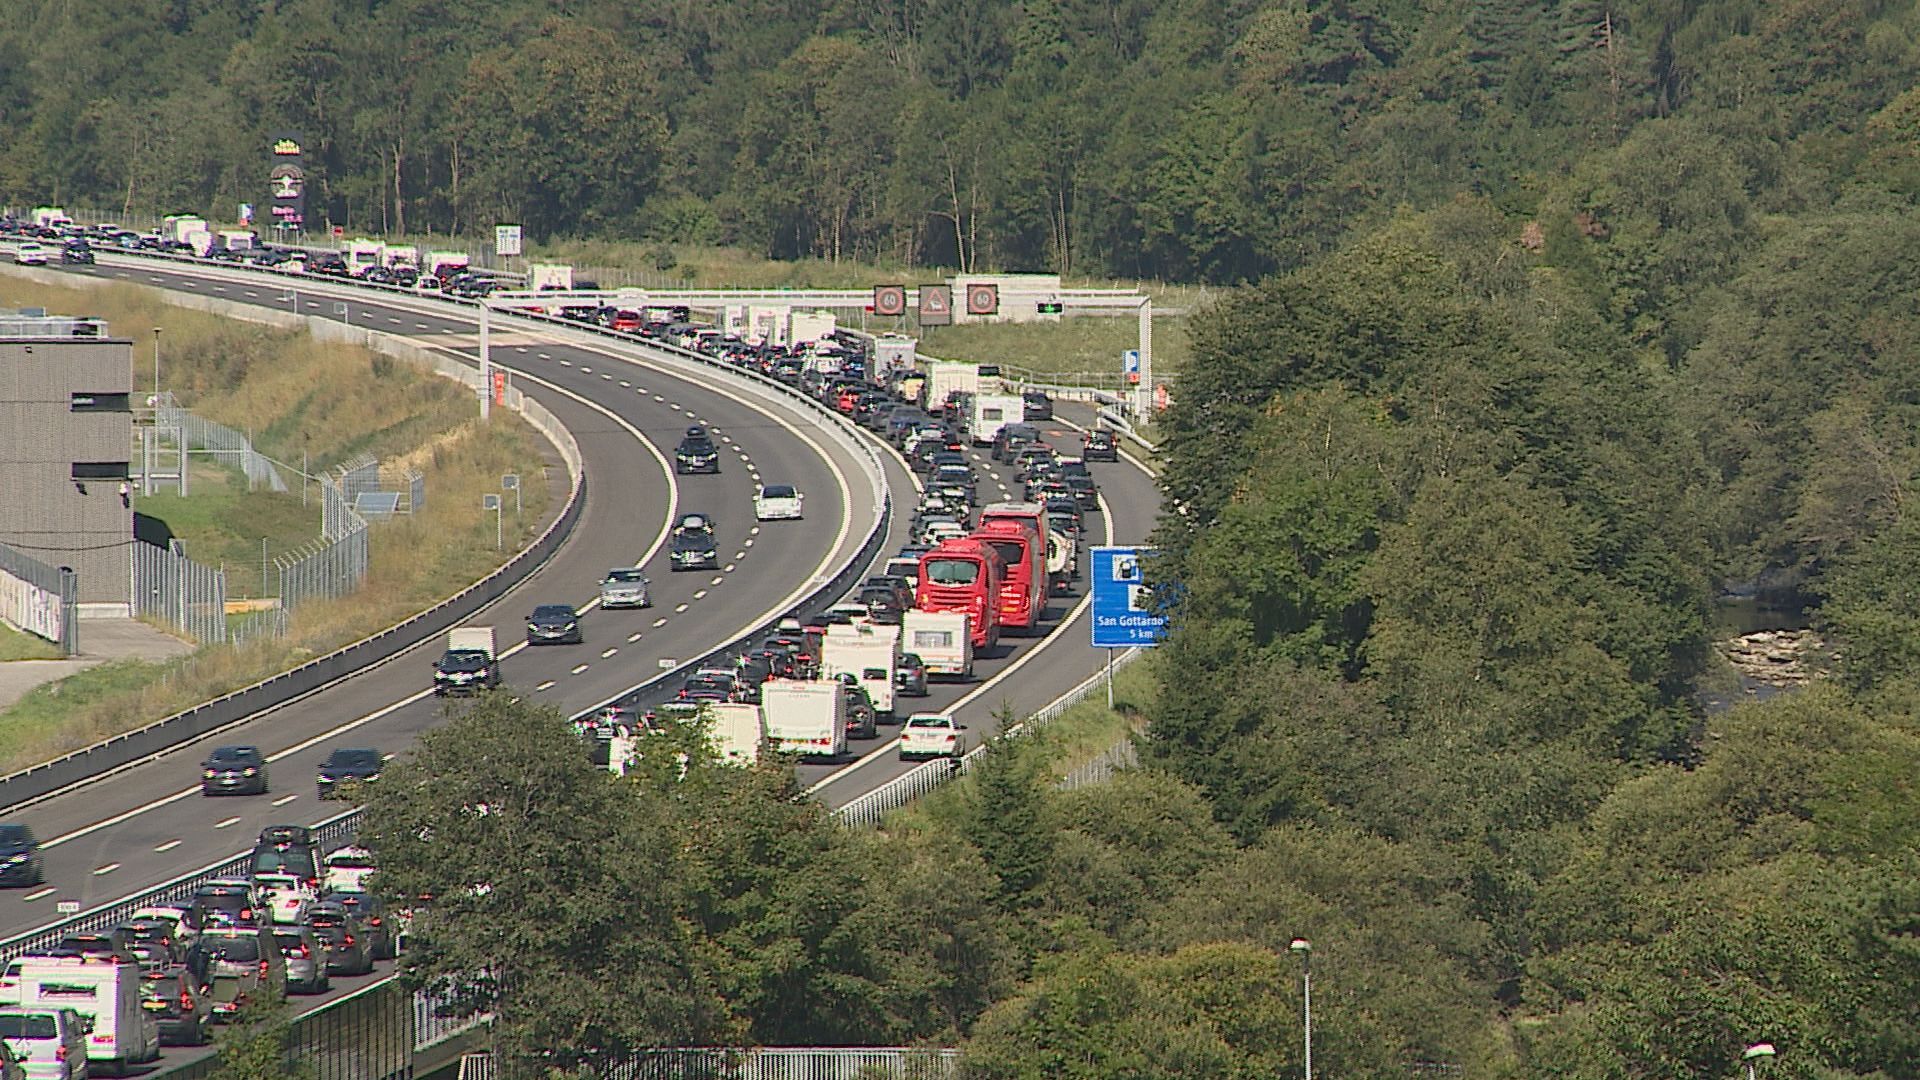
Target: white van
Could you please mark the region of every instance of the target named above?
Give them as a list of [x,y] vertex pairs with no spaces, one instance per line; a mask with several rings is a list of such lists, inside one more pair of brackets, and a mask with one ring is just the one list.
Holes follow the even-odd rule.
[[86,1080],[90,1072],[86,1048],[90,1022],[73,1010],[6,1006],[0,1008],[0,1039],[10,1047],[30,1078],[52,1080]]
[[128,1065],[154,1061],[161,1055],[157,1022],[143,1007],[140,966],[97,955],[66,957],[25,956],[20,958],[19,1003],[24,1009],[41,1011],[69,1009],[92,1022],[86,1038],[86,1058],[118,1073]]

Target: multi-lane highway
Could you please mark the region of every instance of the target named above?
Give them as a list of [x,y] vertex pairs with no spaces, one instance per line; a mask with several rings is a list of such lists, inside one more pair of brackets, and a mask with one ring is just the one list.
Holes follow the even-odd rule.
[[[518,640],[524,614],[534,603],[566,601],[585,609],[586,645],[520,648],[502,666],[511,684],[570,713],[592,706],[653,675],[664,663],[700,654],[780,611],[850,558],[879,512],[862,458],[822,431],[823,417],[771,390],[741,390],[686,362],[597,335],[497,321],[491,357],[567,425],[581,445],[588,478],[586,511],[571,540],[542,570],[474,622],[497,625],[503,645]],[[47,843],[47,887],[0,896],[0,938],[55,921],[54,904],[71,899],[88,909],[240,852],[267,823],[317,823],[341,808],[316,802],[312,783],[318,762],[336,745],[369,745],[396,754],[439,717],[439,703],[426,693],[436,640],[301,701],[98,783],[52,797],[19,813]],[[475,351],[475,312],[437,299],[400,297],[262,273],[107,256],[75,271],[183,292],[346,320],[471,358]],[[1090,647],[1083,613],[1045,642],[1018,639],[983,660],[976,684],[941,687],[911,708],[958,708],[974,742],[992,735],[992,713],[1005,704],[1023,716],[1101,668],[1106,655]],[[1152,480],[1126,461],[1094,467],[1107,512],[1088,516],[1088,543],[1138,541],[1151,526],[1158,499]],[[274,792],[265,798],[204,799],[197,793],[197,764],[211,744],[254,742],[273,754]],[[885,728],[881,740],[852,745],[860,760],[837,766],[804,766],[803,776],[831,806],[843,804],[904,771]],[[671,573],[660,543],[675,513],[711,513],[722,538],[722,572]],[[644,562],[655,584],[653,609],[608,613],[593,609],[594,585],[607,567]],[[695,422],[711,427],[728,456],[720,476],[674,477],[663,453]],[[793,483],[807,494],[806,520],[754,525],[750,494],[757,481]],[[891,549],[898,546],[914,502],[914,479],[892,451],[881,452],[887,484],[896,494]],[[983,497],[1013,497],[1013,479],[980,462]],[[1056,445],[1075,445],[1071,422],[1050,424]],[[1056,619],[1078,608],[1078,596],[1054,600]],[[341,993],[362,980],[338,980]]]

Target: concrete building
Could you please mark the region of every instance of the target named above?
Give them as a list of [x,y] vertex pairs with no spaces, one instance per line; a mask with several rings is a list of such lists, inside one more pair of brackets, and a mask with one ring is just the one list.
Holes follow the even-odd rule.
[[98,319],[0,312],[0,542],[44,564],[72,567],[77,573],[80,605],[89,614],[129,614],[132,583],[133,514],[127,476],[133,438],[131,340],[109,337],[106,325]]

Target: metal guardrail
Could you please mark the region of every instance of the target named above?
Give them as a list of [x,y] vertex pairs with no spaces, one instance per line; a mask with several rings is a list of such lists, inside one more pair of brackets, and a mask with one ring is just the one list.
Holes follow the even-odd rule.
[[[929,761],[852,800],[833,813],[843,824],[855,827],[877,827],[886,814],[903,807],[970,769],[992,744],[984,742],[957,760]],[[1016,736],[1046,725],[1083,700],[1105,681],[1109,673],[1103,669],[1066,692],[1028,718],[1009,727],[1003,735]],[[1132,663],[1145,653],[1143,649],[1131,648],[1116,655],[1113,666],[1115,670]]]

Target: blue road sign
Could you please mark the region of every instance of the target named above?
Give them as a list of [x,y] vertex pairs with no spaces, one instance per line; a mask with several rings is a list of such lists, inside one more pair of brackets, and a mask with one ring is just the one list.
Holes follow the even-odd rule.
[[1152,590],[1143,580],[1141,560],[1152,555],[1152,549],[1133,547],[1095,547],[1091,549],[1092,603],[1092,645],[1097,648],[1151,647],[1158,644],[1165,633],[1168,620],[1155,602]]

